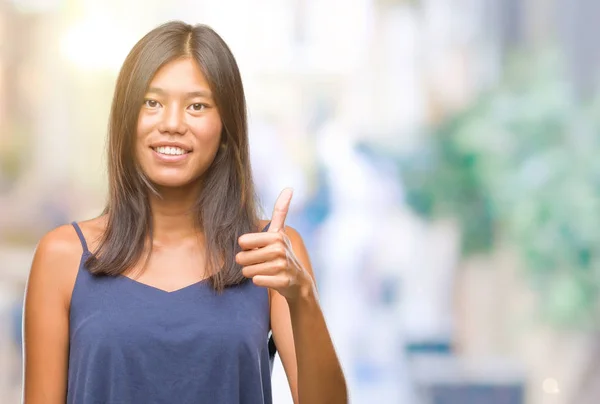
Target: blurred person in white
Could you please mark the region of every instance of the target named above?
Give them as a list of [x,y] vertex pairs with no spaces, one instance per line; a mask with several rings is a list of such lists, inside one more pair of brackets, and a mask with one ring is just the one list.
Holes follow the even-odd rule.
[[[415,400],[408,360],[413,352],[451,352],[453,313],[454,270],[458,257],[458,238],[451,223],[426,224],[403,205],[401,179],[378,156],[366,153],[355,131],[339,117],[332,115],[319,129],[317,139],[320,160],[324,166],[330,188],[331,211],[322,229],[317,257],[326,269],[320,282],[323,295],[323,306],[331,320],[329,324],[344,368],[353,370],[348,375],[349,386],[357,402],[369,402],[386,399],[396,402],[411,402]],[[334,236],[341,233],[345,235],[343,240]]]
[[[324,223],[319,236],[317,259],[326,268],[320,280],[323,296],[323,305],[329,317],[331,332],[336,338],[336,345],[344,368],[352,370],[347,376],[353,399],[358,403],[376,401],[382,399],[390,400],[398,396],[398,380],[390,371],[385,374],[395,380],[378,380],[374,382],[369,370],[374,348],[373,341],[379,329],[373,318],[373,312],[368,299],[368,286],[376,275],[376,268],[370,268],[367,261],[373,248],[373,238],[383,230],[387,236],[386,220],[381,221],[381,216],[394,199],[394,194],[381,187],[379,174],[365,157],[358,152],[356,145],[356,132],[336,114],[332,113],[319,128],[317,134],[317,149],[329,187],[330,213]],[[386,351],[387,363],[399,361],[399,357],[389,350],[389,345],[377,347]],[[391,331],[390,323],[382,324]],[[344,234],[343,238],[336,237],[337,234]]]
[[[307,251],[311,252],[312,229],[307,223],[305,214],[306,206],[311,200],[311,196],[307,191],[307,176],[295,155],[297,151],[289,146],[282,138],[287,135],[282,133],[285,129],[266,119],[254,118],[249,125],[249,139],[250,159],[254,177],[257,178],[255,186],[260,211],[268,211],[267,206],[263,206],[263,202],[275,200],[285,184],[294,183],[294,205],[290,207],[287,218],[287,222],[303,235]],[[292,131],[287,136],[298,135]],[[318,280],[318,274],[314,277]],[[276,171],[272,167],[277,167]]]
[[24,326],[24,404],[93,403],[272,403],[268,335],[271,330],[284,367],[295,403],[347,403],[346,383],[320,307],[308,254],[299,233],[284,224],[292,195],[288,188],[279,195],[270,221],[260,220],[256,211],[255,192],[249,163],[245,99],[240,75],[233,55],[220,37],[207,26],[170,22],[151,31],[138,42],[127,57],[118,78],[110,118],[108,146],[109,193],[106,208],[98,218],[56,228],[43,237],[36,250],[26,290]]
[[[253,172],[256,178],[263,181],[256,181],[256,191],[260,201],[274,201],[284,184],[294,183],[294,204],[287,215],[287,222],[293,225],[303,236],[308,252],[315,251],[316,233],[329,212],[329,185],[325,177],[322,163],[316,158],[308,162],[302,159],[308,155],[315,156],[313,135],[318,133],[322,118],[329,112],[318,99],[314,103],[313,119],[309,119],[307,127],[301,130],[302,123],[294,122],[286,124],[275,120],[256,117],[250,122],[250,156]],[[316,270],[314,278],[319,279],[320,273]],[[274,163],[278,170],[273,170]],[[298,150],[299,145],[303,150]]]
[[[293,215],[293,211],[304,205],[306,197],[306,178],[301,168],[294,160],[293,151],[284,143],[283,135],[275,124],[263,119],[254,119],[249,126],[249,139],[250,159],[254,176],[262,181],[256,181],[255,187],[259,202],[271,201],[276,199],[281,190],[282,184],[294,183],[294,206],[288,214],[288,223]],[[277,166],[277,170],[272,169]]]

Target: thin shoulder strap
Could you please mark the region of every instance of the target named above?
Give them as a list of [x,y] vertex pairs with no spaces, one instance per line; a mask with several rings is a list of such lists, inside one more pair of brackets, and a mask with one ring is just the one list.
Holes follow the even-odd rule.
[[[271,332],[268,338],[268,345],[269,359],[271,374],[272,374],[274,362],[275,357],[277,353],[277,348],[275,344],[274,338]],[[271,224],[270,220],[264,228],[263,228],[262,232],[267,232]]]
[[85,238],[78,224],[74,221],[73,223],[72,221],[72,226],[73,226],[81,242],[84,253],[89,253],[89,252]]

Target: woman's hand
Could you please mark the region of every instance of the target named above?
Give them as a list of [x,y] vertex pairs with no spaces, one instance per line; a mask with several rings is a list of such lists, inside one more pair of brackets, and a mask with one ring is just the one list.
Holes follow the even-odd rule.
[[292,189],[286,188],[281,193],[276,202],[270,224],[267,232],[245,234],[238,238],[238,242],[242,250],[236,256],[236,262],[242,266],[243,275],[253,280],[254,284],[275,290],[287,299],[289,303],[300,297],[307,296],[314,291],[314,283],[312,278],[302,266],[294,253],[289,239],[284,230],[286,218],[293,193]]

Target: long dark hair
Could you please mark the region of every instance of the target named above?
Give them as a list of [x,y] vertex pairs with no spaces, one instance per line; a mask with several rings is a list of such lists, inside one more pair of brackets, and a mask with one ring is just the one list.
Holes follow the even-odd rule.
[[235,261],[235,254],[238,250],[237,238],[244,233],[257,231],[258,222],[256,198],[250,167],[245,96],[237,64],[230,50],[221,37],[206,25],[193,26],[176,20],[162,25],[149,32],[135,45],[125,60],[118,77],[110,114],[108,140],[108,170],[109,194],[105,211],[107,224],[97,250],[85,263],[92,274],[118,276],[131,268],[141,259],[148,242],[152,240],[152,221],[148,193],[155,192],[136,161],[135,136],[138,117],[145,93],[155,73],[168,62],[184,57],[191,57],[198,63],[209,84],[223,124],[221,145],[213,162],[202,178],[202,187],[194,212],[198,228],[202,229],[206,242],[206,271],[214,288],[219,291],[228,286],[240,283],[245,279]]

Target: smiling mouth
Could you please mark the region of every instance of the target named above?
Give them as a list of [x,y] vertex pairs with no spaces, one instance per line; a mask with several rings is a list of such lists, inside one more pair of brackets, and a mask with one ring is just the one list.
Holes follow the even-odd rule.
[[191,152],[178,147],[166,146],[159,146],[161,147],[156,147],[152,148],[154,151],[158,153],[163,155],[174,156],[183,155]]

